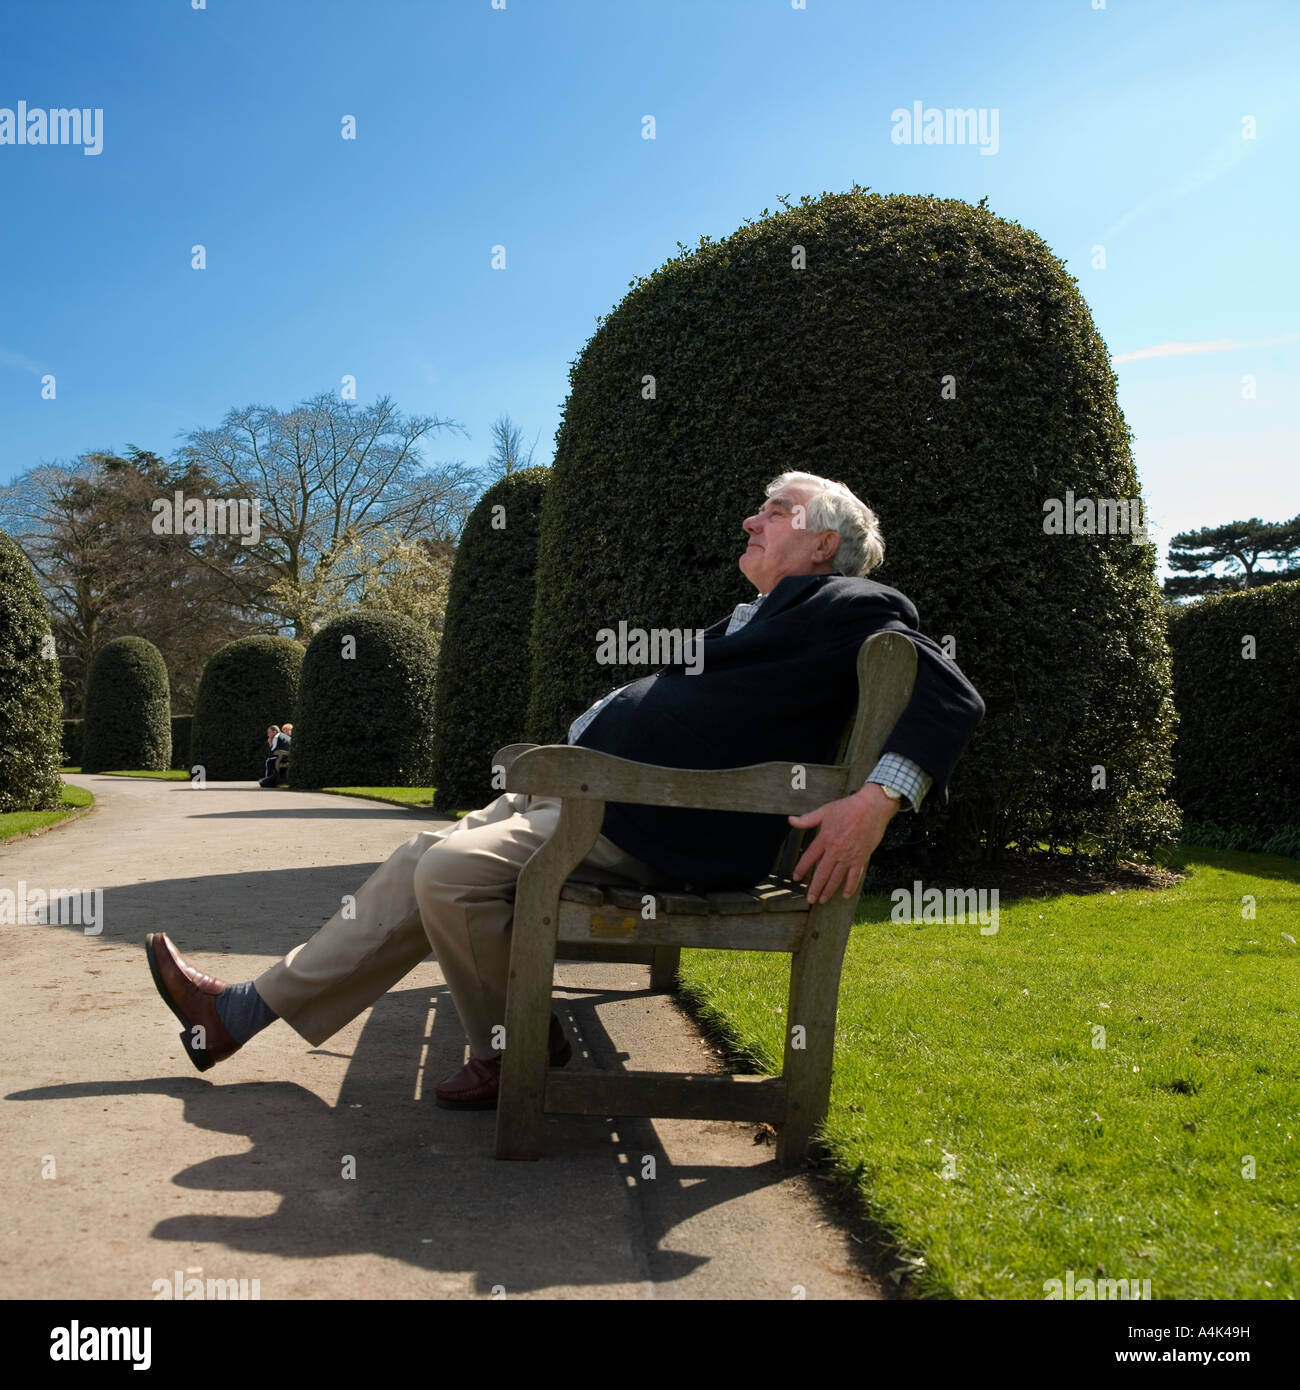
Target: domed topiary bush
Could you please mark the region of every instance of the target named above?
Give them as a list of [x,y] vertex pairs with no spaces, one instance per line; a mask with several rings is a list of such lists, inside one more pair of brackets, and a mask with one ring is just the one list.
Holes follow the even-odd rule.
[[192,718],[189,751],[190,765],[203,766],[206,780],[255,780],[263,777],[268,750],[266,731],[270,725],[291,721],[305,650],[295,639],[276,635],[259,635],[235,640],[216,651],[203,668]]
[[364,610],[329,621],[312,639],[304,658],[295,715],[290,777],[294,787],[351,786],[428,786],[431,781],[437,647],[428,631],[404,615]]
[[22,549],[6,534],[0,531],[0,813],[59,809],[62,784],[60,777],[62,731],[61,718],[60,665],[54,653],[48,609],[38,581]]
[[95,656],[89,674],[83,730],[82,771],[92,773],[110,770],[165,770],[169,767],[171,747],[169,685],[164,659],[156,646],[140,637],[121,637],[108,642]]
[[552,742],[595,697],[647,670],[598,663],[597,631],[609,627],[702,629],[754,594],[737,568],[743,519],[761,507],[766,482],[789,469],[841,480],[880,515],[887,561],[869,576],[910,596],[926,632],[942,643],[986,700],[987,717],[957,768],[946,809],[930,798],[919,817],[898,816],[890,833],[953,859],[1041,841],[1121,852],[1148,850],[1173,838],[1178,812],[1166,796],[1173,728],[1169,659],[1152,548],[1125,534],[1052,533],[1053,499],[1137,499],[1138,485],[1107,352],[1074,280],[1034,233],[962,202],[915,196],[875,196],[855,187],[749,223],[721,243],[702,242],[635,283],[576,360],[541,519],[528,737]]
[[538,519],[550,469],[532,468],[511,473],[488,489],[473,510],[461,535],[450,583],[437,683],[434,747],[435,808],[449,812],[481,806],[493,797],[491,757],[500,747],[523,739],[529,695],[527,651],[533,611]]

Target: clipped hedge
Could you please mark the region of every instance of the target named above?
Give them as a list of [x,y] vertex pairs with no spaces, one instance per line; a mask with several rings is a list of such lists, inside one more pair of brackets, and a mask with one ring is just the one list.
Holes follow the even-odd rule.
[[171,720],[171,732],[172,746],[171,769],[189,771],[192,765],[189,758],[192,733],[192,715],[172,715]]
[[296,701],[305,648],[294,639],[276,635],[259,635],[235,640],[215,652],[204,667],[195,701],[189,748],[190,766],[202,765],[207,781],[256,780],[263,777],[268,750],[266,728],[289,721]]
[[472,511],[460,539],[450,583],[437,684],[434,747],[435,808],[448,812],[481,806],[498,794],[492,787],[491,757],[501,746],[523,740],[529,695],[527,653],[533,611],[539,514],[550,469],[530,468],[509,474],[488,489]]
[[62,720],[61,756],[63,765],[80,767],[81,763],[83,742],[83,719],[77,718]]
[[1261,844],[1285,828],[1300,826],[1300,581],[1289,581],[1204,599],[1169,612],[1169,634],[1173,655],[1174,694],[1180,722],[1174,753],[1174,794],[1187,820],[1222,827],[1245,827],[1262,835]]
[[169,683],[164,659],[156,646],[140,637],[121,637],[108,642],[94,657],[88,679],[83,735],[82,769],[89,774],[109,770],[165,770],[170,766],[171,750]]
[[1178,812],[1166,796],[1173,732],[1170,663],[1152,548],[1123,535],[1046,534],[1045,503],[1065,497],[1137,498],[1138,484],[1107,352],[1072,276],[1035,234],[963,202],[903,195],[880,197],[858,189],[803,202],[674,258],[635,286],[598,328],[575,363],[540,525],[528,738],[552,742],[594,698],[647,669],[598,665],[596,631],[618,625],[698,629],[754,595],[738,569],[742,519],[760,508],[766,482],[792,468],[844,481],[880,515],[887,562],[870,576],[909,595],[930,635],[955,640],[951,653],[985,699],[988,716],[956,770],[947,809],[930,799],[918,820],[898,816],[890,834],[912,832],[915,851],[955,859],[1043,841],[1132,854],[1172,840]]
[[430,786],[433,758],[433,725],[437,648],[429,632],[405,615],[362,609],[326,623],[310,642],[303,661],[292,739],[290,778],[293,787],[354,786]]
[[61,802],[61,718],[60,665],[54,653],[48,608],[36,576],[20,547],[6,534],[0,531],[0,813],[59,809]]

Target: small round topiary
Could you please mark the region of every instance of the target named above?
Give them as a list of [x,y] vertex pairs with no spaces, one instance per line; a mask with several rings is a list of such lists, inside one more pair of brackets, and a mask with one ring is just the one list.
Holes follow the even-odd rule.
[[0,531],[0,812],[54,810],[61,805],[61,717],[60,666],[54,651],[48,609],[38,581],[22,549],[7,535]]
[[263,777],[268,750],[266,728],[289,721],[296,699],[305,649],[297,640],[280,635],[259,635],[235,640],[219,649],[205,665],[196,697],[188,753],[191,765],[202,766],[207,781],[256,780]]
[[407,616],[372,610],[361,610],[327,622],[311,640],[304,658],[295,715],[289,779],[295,787],[352,786],[427,786],[432,782],[433,728],[437,649],[429,632]]
[[108,642],[95,656],[89,675],[83,731],[83,772],[91,773],[112,770],[167,770],[171,752],[169,681],[164,660],[157,647],[140,637],[121,637]]
[[523,739],[529,694],[528,644],[533,615],[538,519],[550,469],[538,467],[512,472],[488,489],[473,510],[462,533],[451,578],[438,673],[434,745],[435,809],[450,811],[478,807],[493,798],[491,758],[500,747]]

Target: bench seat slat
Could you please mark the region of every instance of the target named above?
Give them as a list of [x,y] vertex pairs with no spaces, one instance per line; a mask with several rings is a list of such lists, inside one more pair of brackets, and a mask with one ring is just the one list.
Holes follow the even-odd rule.
[[634,1071],[618,1073],[550,1071],[547,1077],[544,1106],[547,1112],[604,1116],[608,1115],[760,1121],[785,1118],[787,1085],[783,1077],[735,1075],[673,1074]]
[[[795,913],[757,911],[747,916],[713,914],[690,916],[662,913],[653,918],[642,918],[640,911],[608,905],[596,909],[584,904],[560,901],[557,941],[649,945],[696,948],[794,952],[798,948],[806,927],[807,916]],[[563,955],[563,943],[558,952]]]
[[604,905],[605,899],[604,891],[598,886],[571,880],[564,884],[560,895],[562,900],[583,903],[594,906]]

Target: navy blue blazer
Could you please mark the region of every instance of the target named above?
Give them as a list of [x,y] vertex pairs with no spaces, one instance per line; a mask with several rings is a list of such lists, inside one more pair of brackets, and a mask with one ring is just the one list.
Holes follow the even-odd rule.
[[[863,641],[877,630],[903,633],[917,647],[918,663],[914,695],[883,749],[912,759],[935,780],[930,794],[948,800],[947,785],[956,762],[983,717],[985,705],[973,686],[932,640],[918,631],[918,612],[903,593],[865,578],[820,574],[781,579],[746,626],[726,637],[729,616],[704,632],[702,669],[692,676],[681,663],[633,682],[609,701],[577,740],[578,745],[649,764],[710,770],[767,762],[832,763],[857,701],[856,657]],[[782,816],[608,803],[601,832],[621,848],[666,875],[704,891],[750,887],[767,875],[790,825]]]

